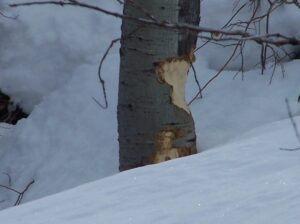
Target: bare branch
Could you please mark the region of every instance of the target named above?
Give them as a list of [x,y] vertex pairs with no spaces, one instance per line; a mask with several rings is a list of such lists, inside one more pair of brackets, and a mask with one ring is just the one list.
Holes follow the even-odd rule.
[[296,151],[300,150],[300,146],[299,148],[279,148],[280,150],[285,151]]
[[[104,98],[104,105],[99,102],[94,96],[93,99],[102,109],[107,109],[108,107],[108,103],[106,90],[105,83],[104,79],[102,78],[101,71],[104,61],[112,48],[114,45],[116,43],[122,40],[121,39],[121,38],[117,38],[113,40],[112,40],[110,44],[106,50],[100,61],[100,63],[98,69],[98,77],[101,85]],[[139,26],[127,35],[122,38],[124,39],[125,39],[129,38],[141,28],[141,26]]]
[[288,99],[286,97],[285,101],[288,113],[289,118],[292,124],[294,131],[295,134],[299,142],[300,142],[300,136],[297,125],[294,119],[289,103]]
[[194,79],[198,88],[199,96],[201,98],[203,98],[202,91],[202,89],[200,83],[198,79],[196,70],[193,64],[191,62],[191,67],[193,71],[193,73]]
[[11,181],[11,176],[8,174],[10,173],[2,172],[2,174],[6,175],[8,179],[8,185],[11,186],[12,180]]
[[[289,37],[279,34],[270,34],[262,36],[258,36],[242,30],[228,31],[220,29],[216,29],[205,27],[200,27],[188,24],[178,23],[171,23],[167,21],[160,21],[151,19],[139,18],[129,16],[107,10],[97,6],[84,3],[77,1],[70,1],[66,2],[62,1],[45,1],[41,2],[36,1],[28,2],[14,4],[10,4],[11,7],[29,6],[36,5],[46,5],[71,6],[80,7],[97,11],[117,18],[131,20],[140,23],[168,29],[173,29],[177,30],[180,29],[189,30],[200,33],[221,34],[226,36],[235,36],[239,38],[232,39],[232,37],[229,37],[229,39],[234,40],[250,40],[254,41],[258,43],[267,43],[279,46],[286,45],[300,45],[300,39],[293,37]],[[222,38],[222,41],[227,40]]]
[[285,4],[292,4],[299,8],[300,8],[300,4],[299,0],[283,0]]
[[228,59],[219,71],[211,78],[210,78],[197,94],[192,98],[188,104],[189,105],[191,105],[200,95],[201,97],[201,95],[203,91],[212,81],[216,79],[227,66],[235,55],[235,54],[238,49],[239,45],[237,45],[234,49],[232,53]]
[[0,187],[7,189],[18,194],[20,194],[22,193],[10,187],[0,184]]
[[3,18],[15,20],[19,17],[17,16],[8,16],[3,13],[0,11],[0,16],[5,17]]
[[3,185],[0,184],[0,187],[4,188],[13,192],[17,194],[18,194],[18,196],[16,202],[15,201],[14,206],[19,205],[21,202],[23,198],[25,193],[27,192],[30,187],[35,181],[33,180],[27,184],[23,191],[19,191],[7,186]]
[[33,180],[29,183],[28,183],[24,190],[21,192],[20,193],[17,199],[17,200],[14,205],[15,205],[15,206],[20,204],[22,200],[24,195],[29,188],[35,181]]
[[104,105],[94,97],[93,98],[96,103],[103,109],[107,109],[108,107],[108,103],[106,90],[105,83],[104,79],[102,78],[101,71],[103,63],[109,52],[115,43],[119,42],[121,39],[122,38],[118,38],[113,40],[112,40],[110,44],[104,54],[100,61],[100,63],[98,69],[98,76],[101,86],[104,98]]
[[[294,131],[295,134],[299,142],[300,142],[300,136],[297,125],[294,119],[290,106],[288,99],[286,98],[285,100],[286,106],[288,113],[289,118],[292,124]],[[296,147],[298,148],[280,148],[280,150],[287,151],[296,151],[300,150],[300,147]]]

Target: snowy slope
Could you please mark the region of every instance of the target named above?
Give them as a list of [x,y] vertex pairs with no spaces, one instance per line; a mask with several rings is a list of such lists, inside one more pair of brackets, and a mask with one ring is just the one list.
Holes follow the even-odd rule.
[[[107,91],[109,103],[109,110],[103,110],[94,102],[93,97],[102,102],[102,96],[97,75],[98,63],[110,40],[120,36],[120,21],[90,11],[73,8],[47,7],[38,7],[22,8],[13,10],[6,7],[10,0],[0,1],[0,11],[10,16],[19,15],[17,20],[0,18],[0,89],[11,96],[15,103],[19,103],[26,111],[31,112],[29,118],[20,121],[16,127],[4,128],[5,124],[0,124],[0,184],[8,185],[7,172],[11,177],[12,188],[23,189],[26,184],[33,179],[37,182],[33,186],[34,191],[26,196],[23,201],[31,200],[67,189],[71,187],[107,176],[118,172],[118,165],[116,113],[116,104],[118,76],[118,47],[114,48],[104,64],[105,68],[103,75],[108,86]],[[14,202],[14,193],[0,187],[0,204],[1,209],[12,206]],[[95,4],[101,3],[103,7],[117,11],[121,10],[119,3],[110,1],[89,1]]]
[[[54,6],[9,8],[8,4],[12,3],[12,0],[1,0],[0,5],[0,11],[6,15],[11,17],[18,16],[16,20],[0,17],[0,32],[5,35],[0,35],[0,89],[5,92],[13,98],[14,102],[19,103],[27,112],[31,112],[35,105],[39,104],[47,94],[64,86],[76,73],[83,66],[89,66],[97,63],[111,40],[120,36],[120,20],[105,16],[90,10],[84,10],[74,7],[58,7]],[[86,1],[96,5],[98,4],[110,10],[121,11],[120,4],[115,1],[107,1],[90,0]],[[21,0],[15,0],[14,3],[25,2]],[[118,53],[117,47],[112,52]],[[117,74],[117,70],[113,73]]]
[[[277,69],[271,85],[269,83],[271,75],[271,68],[267,70],[265,75],[261,75],[259,69],[254,69],[244,73],[244,80],[239,76],[234,79],[235,72],[229,71],[223,72],[221,76],[210,84],[203,94],[204,98],[194,102],[191,106],[198,134],[199,147],[203,150],[225,143],[239,137],[243,133],[268,123],[287,118],[287,112],[284,99],[289,98],[294,115],[300,115],[300,107],[297,101],[300,90],[299,86],[300,80],[299,72],[300,68],[300,60],[296,60],[284,64],[286,74],[283,78],[280,68]],[[201,58],[195,63],[198,71],[200,82],[205,83],[212,76],[216,74],[216,71],[206,68],[207,64]],[[190,100],[197,89],[190,76],[190,85],[188,95]]]
[[[261,224],[265,223],[280,224],[295,224],[299,222],[300,216],[299,210],[300,202],[299,179],[300,165],[300,151],[290,152],[279,150],[279,147],[292,147],[299,146],[288,119],[268,125],[256,130],[257,135],[250,138],[210,150],[197,155],[143,168],[136,169],[75,188],[71,190],[13,208],[3,210],[0,214],[1,223],[18,224],[91,224],[95,223],[126,224],[140,223],[149,224],[157,223],[166,224],[184,223],[197,224],[201,223],[212,224],[236,224],[240,223],[251,224]],[[296,120],[300,123],[300,117]]]
[[[118,169],[118,150],[116,116],[117,92],[119,58],[118,45],[113,48],[103,66],[103,76],[106,81],[108,94],[109,106],[108,110],[103,110],[93,101],[93,97],[103,101],[97,76],[97,68],[100,58],[111,40],[120,36],[120,21],[94,12],[74,8],[40,7],[21,8],[12,10],[6,6],[12,0],[2,0],[0,4],[0,10],[8,15],[19,15],[18,20],[8,20],[0,17],[0,89],[9,94],[16,102],[21,104],[30,114],[29,118],[21,121],[14,127],[7,127],[0,123],[0,184],[10,185],[6,173],[11,176],[11,188],[22,190],[33,178],[35,182],[26,194],[22,202],[30,201],[117,173]],[[240,138],[245,133],[262,125],[287,118],[287,113],[284,102],[284,98],[289,98],[293,111],[296,115],[300,114],[298,99],[300,78],[299,74],[300,66],[299,59],[285,64],[285,76],[283,77],[280,68],[276,70],[273,82],[269,85],[272,67],[268,66],[266,73],[262,76],[259,68],[249,70],[242,81],[240,76],[233,80],[236,71],[226,71],[205,90],[203,99],[195,101],[191,106],[197,129],[199,151],[204,151]],[[225,49],[210,45],[197,52],[197,61],[195,65],[202,85],[212,76],[230,53],[230,49]],[[232,4],[219,4],[219,0],[205,0],[202,11],[203,15],[202,25],[217,27],[222,26],[232,12]],[[272,27],[276,27],[288,34],[299,35],[298,24],[300,13],[285,8],[278,17],[286,20],[272,20]],[[0,187],[0,210],[12,206],[15,201],[16,194]],[[116,0],[87,0],[93,3],[115,11],[121,11],[121,7]],[[216,151],[227,154],[230,147],[222,147],[189,159],[195,166],[202,155],[209,155]],[[187,90],[187,99],[191,99],[198,90],[190,74]],[[245,52],[249,64],[257,62],[255,48]],[[137,172],[145,172],[149,169],[158,170],[165,165],[161,165],[157,168],[147,168]],[[204,169],[200,164],[198,172],[190,174],[196,175]],[[234,69],[239,62],[238,60],[229,68]],[[249,153],[256,149],[250,147]],[[237,162],[241,159],[236,156]],[[265,155],[261,154],[263,160]]]

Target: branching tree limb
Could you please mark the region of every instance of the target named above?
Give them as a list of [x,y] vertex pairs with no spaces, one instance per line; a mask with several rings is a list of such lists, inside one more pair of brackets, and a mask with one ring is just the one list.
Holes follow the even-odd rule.
[[19,17],[17,16],[9,16],[0,11],[0,16],[5,17],[3,18],[15,20]]
[[[93,100],[103,109],[107,109],[108,108],[107,91],[106,93],[105,81],[102,76],[101,72],[103,64],[108,54],[115,44],[121,41],[121,38],[117,38],[113,40],[112,40],[105,52],[100,61],[100,63],[98,69],[98,76],[101,86],[103,94],[104,100],[104,105],[98,100],[94,97],[93,96]],[[139,27],[138,27],[131,32],[125,37],[122,38],[124,39],[131,38],[131,36],[137,32],[141,27],[140,25]]]
[[14,206],[19,205],[21,202],[25,193],[27,192],[30,187],[35,181],[33,179],[32,181],[28,183],[24,189],[25,190],[20,191],[16,190],[11,187],[3,185],[0,184],[0,188],[1,187],[8,190],[13,192],[17,194],[18,196],[16,202],[15,201]]
[[300,8],[300,4],[299,0],[284,0],[285,5],[286,4],[290,4],[294,5],[299,8]]
[[293,37],[289,37],[278,33],[262,35],[254,35],[248,32],[241,30],[232,31],[228,30],[216,29],[205,27],[200,27],[188,24],[175,23],[171,23],[167,21],[162,21],[150,19],[138,18],[125,15],[107,10],[98,6],[93,5],[85,3],[78,1],[72,1],[45,1],[41,2],[37,1],[27,2],[22,3],[10,4],[11,7],[29,6],[38,5],[50,5],[67,6],[71,6],[80,7],[93,10],[118,18],[123,19],[130,20],[144,24],[151,25],[168,29],[173,29],[177,30],[180,29],[189,30],[200,33],[207,33],[212,35],[216,34],[226,36],[231,36],[225,38],[217,39],[211,38],[211,39],[223,41],[232,40],[254,41],[259,44],[266,43],[278,46],[287,45],[300,45],[300,39]]

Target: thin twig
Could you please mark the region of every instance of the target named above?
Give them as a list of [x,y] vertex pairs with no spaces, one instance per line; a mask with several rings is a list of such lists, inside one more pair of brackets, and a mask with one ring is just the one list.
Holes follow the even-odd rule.
[[14,205],[15,205],[15,206],[20,204],[22,200],[24,195],[29,188],[35,181],[33,180],[29,183],[28,184],[22,192],[21,191],[17,199],[17,200]]
[[8,173],[4,172],[1,173],[4,174],[6,177],[7,175],[8,181],[8,185],[11,186],[12,182],[11,177]]
[[201,98],[203,98],[202,91],[202,89],[200,83],[198,79],[196,70],[193,64],[191,62],[191,67],[193,71],[193,73],[194,79],[198,88],[199,96]]
[[192,98],[188,104],[189,105],[191,105],[202,93],[205,88],[214,80],[218,77],[227,66],[234,56],[238,48],[238,46],[236,46],[234,50],[228,59],[219,71],[211,78],[210,78],[197,94]]
[[102,78],[101,71],[103,63],[109,52],[115,43],[119,42],[121,39],[122,38],[117,38],[113,40],[112,40],[110,44],[102,57],[100,61],[100,63],[98,69],[98,76],[101,86],[103,94],[104,100],[104,105],[94,97],[92,97],[95,102],[103,109],[107,109],[108,108],[107,91],[106,93],[105,80]]
[[[294,132],[296,137],[297,137],[297,138],[300,143],[300,136],[297,125],[294,119],[291,109],[289,102],[290,101],[286,98],[285,100],[286,106],[288,113],[289,118],[293,127]],[[298,148],[280,148],[280,150],[287,151],[296,151],[300,150],[300,147],[296,147]]]
[[280,150],[285,151],[296,151],[300,150],[300,146],[299,148],[279,148]]
[[[116,12],[113,12],[97,6],[77,1],[73,2],[73,1],[66,2],[60,1],[47,1],[39,2],[34,1],[30,2],[26,2],[22,3],[10,4],[11,7],[29,6],[36,5],[47,5],[70,6],[80,7],[97,11],[117,18],[129,20],[134,21],[139,23],[151,25],[167,29],[184,30],[190,30],[194,32],[203,33],[208,33],[215,34],[217,33],[228,36],[237,36],[244,40],[252,40],[258,43],[262,43],[262,42],[276,45],[280,46],[289,44],[290,45],[300,45],[300,40],[294,37],[290,37],[282,35],[277,33],[260,36],[254,35],[248,32],[240,30],[230,31],[205,27],[201,27],[189,24],[179,23],[173,23],[166,21],[155,21],[143,18],[139,18],[121,14]],[[272,39],[276,38],[277,40]]]
[[295,134],[300,144],[300,136],[297,125],[294,119],[293,114],[292,114],[290,105],[288,100],[286,97],[285,101],[288,113],[289,118],[292,124],[294,131]]
[[0,15],[5,18],[15,20],[18,18],[18,14],[17,16],[8,16],[3,13],[0,11]]
[[7,186],[3,185],[0,184],[0,187],[4,188],[13,192],[17,194],[18,194],[18,196],[16,202],[15,201],[14,206],[19,205],[21,202],[23,198],[25,193],[27,192],[30,187],[35,181],[33,180],[27,184],[23,191],[19,191]]
[[120,41],[121,41],[122,38],[125,39],[129,38],[141,28],[141,26],[139,26],[131,32],[127,35],[126,35],[121,38],[117,38],[111,41],[111,42],[105,52],[100,61],[100,63],[98,69],[98,76],[101,86],[104,98],[104,105],[94,97],[92,97],[95,102],[103,109],[107,109],[108,107],[107,93],[105,85],[105,81],[103,78],[101,73],[103,64],[107,56],[114,45],[115,44]]
[[18,194],[20,194],[22,193],[10,187],[0,184],[0,187],[7,189],[14,192]]

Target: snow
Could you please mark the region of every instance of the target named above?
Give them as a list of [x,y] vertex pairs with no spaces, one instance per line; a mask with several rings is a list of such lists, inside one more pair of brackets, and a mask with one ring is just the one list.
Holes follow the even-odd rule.
[[[53,91],[62,87],[69,82],[78,69],[84,65],[97,64],[107,46],[113,38],[119,37],[120,21],[110,22],[112,18],[100,15],[97,13],[76,8],[48,6],[46,7],[29,7],[19,8],[15,10],[9,9],[5,11],[6,15],[14,16],[18,15],[18,20],[5,19],[1,18],[0,28],[0,32],[5,34],[0,37],[0,46],[1,52],[0,61],[1,65],[0,74],[1,79],[0,88],[8,94],[28,112],[32,111],[34,106],[40,103],[44,97]],[[116,11],[120,9],[117,3],[113,4],[106,1],[103,5]],[[12,2],[10,0],[1,0],[3,7]],[[95,5],[98,1],[92,1]],[[115,53],[117,53],[117,48],[115,48]],[[117,74],[117,70],[113,73]]]
[[[3,223],[34,224],[48,224],[57,223],[64,224],[109,223],[113,224],[118,223],[130,224],[137,223],[187,223],[196,224],[200,222],[209,224],[224,223],[272,223],[276,224],[289,223],[297,223],[300,217],[299,210],[299,201],[300,193],[298,188],[300,180],[298,174],[300,170],[299,159],[299,151],[291,152],[281,151],[278,147],[294,147],[299,144],[293,133],[289,120],[284,120],[265,126],[264,130],[256,130],[257,136],[229,144],[192,156],[156,165],[136,169],[94,182],[48,197],[13,208],[4,210],[0,214],[0,219]],[[296,120],[300,122],[300,116]]]
[[[5,11],[9,15],[19,14],[18,20],[1,20],[0,26],[7,35],[1,35],[1,40],[11,43],[0,45],[1,52],[10,53],[11,59],[4,54],[0,61],[0,65],[5,64],[3,60],[7,60],[7,65],[0,69],[0,89],[11,96],[13,100],[31,113],[28,119],[20,121],[17,126],[9,130],[1,128],[1,134],[6,136],[1,138],[0,163],[0,172],[10,173],[14,189],[23,189],[33,178],[35,181],[32,193],[25,194],[24,201],[35,199],[73,187],[83,183],[98,179],[118,172],[118,155],[116,115],[116,91],[118,68],[118,48],[113,49],[105,63],[112,66],[106,66],[103,75],[108,86],[108,98],[110,106],[108,110],[103,110],[94,102],[93,97],[102,102],[103,100],[99,85],[97,74],[99,60],[111,39],[119,36],[120,20],[109,26],[103,26],[110,23],[111,19],[85,10],[52,7],[48,8],[33,7],[20,9],[16,12],[11,10]],[[15,193],[0,188],[1,199],[6,201],[0,204],[0,208],[5,208],[14,204]],[[7,184],[7,176],[0,174],[0,183]],[[116,10],[120,9],[119,4],[105,4]]]
[[[11,0],[1,0],[0,11],[11,16],[19,15],[16,20],[0,18],[0,88],[31,115],[14,126],[0,123],[0,183],[22,191],[31,180],[36,180],[24,196],[21,206],[9,208],[15,203],[17,195],[13,192],[0,187],[0,223],[18,224],[87,223],[225,223],[297,223],[300,217],[298,210],[299,204],[299,151],[290,152],[279,150],[279,148],[296,148],[300,144],[295,136],[287,111],[284,99],[288,97],[296,122],[300,122],[300,113],[298,101],[300,77],[298,73],[300,66],[299,59],[284,63],[284,75],[279,65],[276,69],[271,84],[272,64],[268,64],[264,75],[260,74],[260,68],[252,66],[258,62],[259,49],[253,44],[246,45],[245,55],[247,72],[234,77],[241,61],[236,60],[215,80],[203,91],[204,99],[198,99],[190,106],[196,125],[199,155],[136,169],[118,174],[118,152],[116,112],[119,56],[117,43],[104,62],[103,73],[110,107],[106,110],[101,109],[92,98],[103,102],[97,72],[99,61],[112,39],[120,37],[120,20],[91,11],[65,7],[35,7],[11,9],[6,6]],[[231,53],[232,49],[208,45],[197,52],[195,67],[202,86],[214,75]],[[218,0],[204,0],[202,7],[202,26],[222,27],[232,13],[232,4],[219,4]],[[287,6],[278,11],[271,21],[272,30],[299,37],[298,23],[300,14],[293,6]],[[88,1],[120,13],[121,7],[117,1]],[[197,87],[190,73],[187,88],[187,99],[191,100],[197,92]],[[250,12],[245,10],[242,14],[246,19]]]
[[[205,90],[203,99],[195,101],[191,106],[192,112],[194,117],[198,135],[199,147],[204,150],[208,149],[214,146],[219,145],[239,137],[239,135],[257,127],[275,121],[283,119],[287,117],[287,111],[284,98],[288,98],[293,109],[294,115],[300,115],[300,109],[297,100],[299,93],[299,85],[300,79],[299,72],[299,59],[285,64],[286,77],[283,77],[279,67],[270,86],[269,82],[271,75],[271,69],[264,75],[260,75],[260,69],[255,69],[244,73],[244,80],[239,76],[233,80],[235,72],[225,71],[221,76],[211,83],[207,90]],[[196,64],[199,74],[199,81],[204,84],[211,76],[216,74],[216,71],[208,69],[203,71],[204,64],[199,59]],[[198,88],[194,83],[190,83],[191,87],[192,93],[187,95],[190,100]]]

